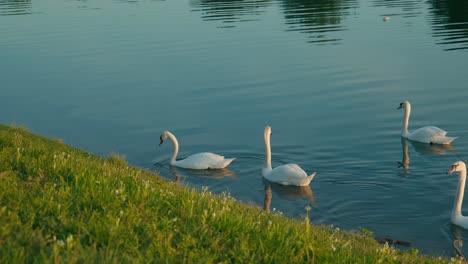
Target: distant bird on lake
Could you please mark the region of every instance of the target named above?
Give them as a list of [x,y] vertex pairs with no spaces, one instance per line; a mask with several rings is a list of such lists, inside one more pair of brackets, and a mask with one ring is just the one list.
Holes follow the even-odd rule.
[[446,137],[447,132],[437,127],[433,126],[428,126],[420,128],[410,133],[408,130],[409,119],[411,110],[411,106],[409,101],[405,101],[401,103],[397,109],[405,108],[404,120],[403,125],[402,132],[401,136],[408,139],[415,141],[426,143],[435,144],[449,144],[458,137]]
[[460,226],[468,230],[468,217],[462,215],[461,212],[462,205],[465,187],[466,177],[466,164],[462,161],[457,161],[452,165],[447,174],[451,174],[455,172],[459,172],[459,180],[457,189],[457,193],[455,198],[453,210],[451,214],[451,222],[456,225]]
[[222,156],[215,154],[207,152],[194,154],[184,159],[180,160],[176,160],[179,148],[178,142],[176,138],[172,133],[168,131],[164,131],[160,137],[160,142],[159,146],[161,146],[168,137],[173,143],[174,149],[170,162],[171,165],[183,168],[192,169],[221,169],[227,167],[235,158],[226,159]]
[[271,162],[271,148],[270,144],[271,128],[270,126],[266,126],[264,132],[264,138],[266,150],[266,161],[265,168],[262,169],[262,174],[264,178],[270,181],[285,185],[308,186],[316,174],[315,172],[308,176],[306,172],[296,164],[290,164],[282,165],[272,169]]

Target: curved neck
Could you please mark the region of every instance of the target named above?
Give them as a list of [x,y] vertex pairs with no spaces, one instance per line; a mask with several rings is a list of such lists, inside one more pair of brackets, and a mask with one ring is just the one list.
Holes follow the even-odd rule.
[[408,134],[409,133],[408,130],[409,119],[411,110],[411,107],[408,103],[405,107],[405,112],[403,126],[402,131],[402,135]]
[[459,180],[456,197],[455,198],[453,211],[452,212],[452,216],[461,216],[461,210],[463,201],[465,185],[466,177],[466,169],[460,171]]
[[170,132],[166,132],[167,135],[172,142],[174,147],[173,153],[171,158],[170,163],[172,166],[175,163],[176,159],[179,149],[179,145],[177,140],[175,136]]
[[270,137],[270,133],[265,133],[264,136],[265,143],[266,155],[266,159],[265,168],[270,169],[272,168],[271,163],[271,154]]

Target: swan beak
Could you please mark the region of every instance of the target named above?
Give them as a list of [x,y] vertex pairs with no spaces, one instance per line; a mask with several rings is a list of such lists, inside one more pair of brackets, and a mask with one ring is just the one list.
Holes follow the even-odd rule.
[[399,109],[403,108],[401,104],[397,109]]
[[160,146],[161,148],[161,146],[163,143],[164,142],[162,138],[160,138],[159,148]]
[[455,171],[456,167],[454,166],[453,166],[448,170],[447,174],[451,174]]

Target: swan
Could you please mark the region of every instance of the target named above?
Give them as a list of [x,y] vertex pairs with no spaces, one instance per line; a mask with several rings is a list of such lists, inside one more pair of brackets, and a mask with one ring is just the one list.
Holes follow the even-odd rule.
[[420,128],[412,132],[408,132],[408,126],[411,109],[410,101],[405,101],[401,103],[397,109],[405,108],[404,122],[401,136],[408,139],[425,143],[436,144],[449,144],[458,137],[446,137],[447,132],[437,127],[433,126],[428,126]]
[[307,186],[312,180],[316,174],[315,172],[308,176],[304,170],[300,168],[297,164],[290,164],[282,165],[272,169],[271,162],[271,148],[270,144],[271,128],[270,126],[266,126],[264,132],[264,136],[266,151],[266,161],[265,168],[262,169],[262,174],[264,178],[270,181],[285,185]]
[[451,214],[451,221],[452,223],[461,227],[468,230],[468,217],[462,215],[461,210],[463,199],[465,186],[466,176],[466,164],[462,161],[457,161],[452,165],[447,174],[451,174],[454,172],[459,172],[459,179],[456,197],[455,196],[454,206],[453,210]]
[[161,146],[168,137],[173,143],[174,149],[170,162],[171,165],[183,168],[192,169],[221,169],[227,167],[236,158],[227,159],[222,156],[208,152],[198,153],[181,160],[176,160],[179,148],[178,142],[176,138],[172,133],[168,131],[164,131],[160,137],[160,142],[159,146]]

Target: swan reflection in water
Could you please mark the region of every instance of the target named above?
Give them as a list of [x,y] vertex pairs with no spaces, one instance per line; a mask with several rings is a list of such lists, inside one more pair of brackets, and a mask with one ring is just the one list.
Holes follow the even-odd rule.
[[450,230],[453,235],[452,244],[453,248],[458,256],[459,256],[465,260],[463,263],[467,263],[466,262],[466,258],[462,251],[463,245],[463,241],[461,232],[463,232],[463,228],[460,227],[455,225],[451,225],[450,228]]
[[397,163],[399,168],[409,169],[410,160],[408,152],[408,142],[410,142],[416,152],[423,155],[443,155],[447,153],[447,152],[456,153],[454,147],[449,144],[428,144],[409,140],[405,138],[401,137],[402,153],[402,161]]
[[309,185],[305,186],[301,186],[283,185],[265,180],[264,181],[265,191],[264,206],[264,210],[268,213],[270,213],[271,202],[272,200],[273,192],[280,197],[285,200],[297,200],[301,199],[306,198],[315,205],[316,201],[311,188]]
[[426,155],[443,155],[447,153],[448,152],[452,153],[456,153],[456,152],[453,146],[449,144],[428,144],[412,141],[410,141],[416,152]]
[[[234,179],[237,177],[232,173],[232,172],[225,168],[224,169],[204,170],[182,169],[180,169],[175,166],[169,166],[171,174],[174,176],[176,182],[179,182],[180,178],[182,178],[183,175],[185,179],[187,174],[191,176],[197,177],[201,177],[215,179],[221,179],[227,177]],[[187,173],[182,173],[179,171],[183,171]]]
[[403,167],[405,169],[409,169],[409,164],[410,162],[408,152],[408,140],[402,137],[401,138],[401,142],[403,154],[402,162],[398,162],[399,168]]
[[158,163],[154,163],[154,168],[160,175],[164,175],[168,178],[172,176],[175,182],[180,182],[180,180],[186,178],[187,176],[200,177],[215,179],[221,179],[225,177],[234,179],[237,177],[230,170],[226,169],[203,170],[181,169],[171,165],[167,166],[166,164],[157,162]]

